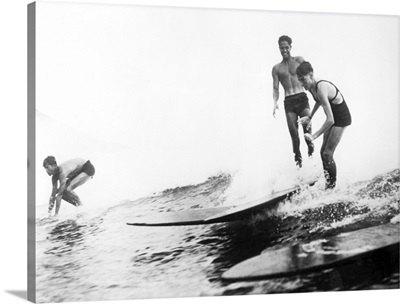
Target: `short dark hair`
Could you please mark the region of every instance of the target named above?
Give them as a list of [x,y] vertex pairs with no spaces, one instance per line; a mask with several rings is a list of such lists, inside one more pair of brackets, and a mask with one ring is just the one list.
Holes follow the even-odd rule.
[[304,76],[311,72],[313,72],[313,68],[309,62],[308,61],[304,61],[297,67],[296,72],[298,76]]
[[57,165],[57,164],[56,160],[54,156],[49,156],[45,158],[43,162],[43,166],[48,165]]
[[284,35],[280,37],[279,36],[278,44],[279,44],[284,41],[288,42],[289,45],[293,44],[292,43],[292,39],[288,36]]

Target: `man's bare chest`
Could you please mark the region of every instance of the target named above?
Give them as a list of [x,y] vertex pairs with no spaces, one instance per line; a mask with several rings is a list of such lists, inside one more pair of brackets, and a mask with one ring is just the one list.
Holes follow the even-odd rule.
[[278,68],[278,77],[281,79],[297,77],[296,70],[298,65],[292,64],[290,65],[283,65]]

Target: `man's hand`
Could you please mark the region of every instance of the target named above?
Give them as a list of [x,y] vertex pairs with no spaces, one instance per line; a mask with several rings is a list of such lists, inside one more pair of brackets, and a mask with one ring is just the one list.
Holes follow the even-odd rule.
[[53,197],[50,197],[49,201],[49,205],[48,210],[49,215],[51,215],[52,210],[54,206],[54,203],[55,197],[51,196]]
[[306,124],[308,124],[311,120],[309,116],[306,116],[299,118],[298,122],[303,125]]
[[309,130],[311,127],[311,118],[309,116],[306,116],[299,118],[298,123],[304,125],[306,125],[306,130]]
[[279,107],[277,103],[274,103],[273,116],[275,119],[276,115],[276,111],[279,110]]

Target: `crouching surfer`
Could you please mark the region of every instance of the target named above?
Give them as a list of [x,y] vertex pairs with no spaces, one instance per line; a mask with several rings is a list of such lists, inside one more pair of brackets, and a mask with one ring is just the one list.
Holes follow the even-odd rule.
[[58,215],[62,199],[77,207],[82,205],[82,202],[74,190],[85,183],[95,175],[95,169],[89,160],[85,160],[80,158],[72,159],[58,165],[54,156],[48,156],[43,162],[43,166],[48,175],[52,177],[52,192],[49,201],[48,212],[50,216],[55,203],[55,215]]

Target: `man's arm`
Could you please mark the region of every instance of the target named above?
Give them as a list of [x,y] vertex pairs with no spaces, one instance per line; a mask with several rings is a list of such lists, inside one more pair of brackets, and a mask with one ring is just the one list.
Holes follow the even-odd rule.
[[56,197],[57,189],[57,179],[53,178],[52,181],[52,190],[51,195],[49,201],[48,213],[50,214],[54,206],[54,202]]
[[273,115],[275,118],[276,110],[279,109],[278,103],[279,97],[279,80],[277,68],[275,65],[272,70],[273,84],[273,100],[274,102]]
[[301,56],[297,56],[296,59],[299,64],[300,64],[306,60]]
[[66,187],[66,180],[65,178],[60,181],[60,186],[57,193],[56,198],[56,204],[55,215],[59,215],[58,214],[60,207],[63,194]]

